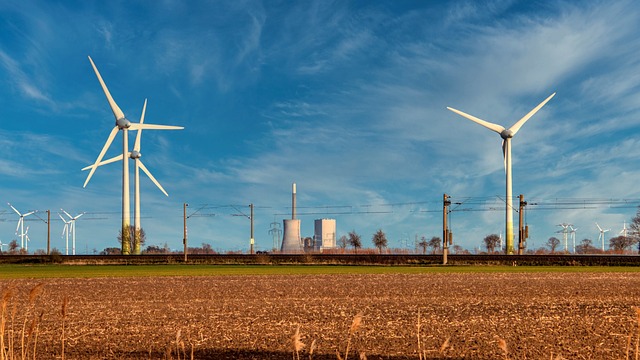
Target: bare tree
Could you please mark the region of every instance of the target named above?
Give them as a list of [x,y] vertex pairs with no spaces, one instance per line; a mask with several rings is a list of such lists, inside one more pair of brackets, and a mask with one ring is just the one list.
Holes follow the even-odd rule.
[[[130,225],[129,229],[129,233],[125,234],[125,238],[129,239],[129,248],[133,252],[135,248],[142,249],[146,241],[146,234],[143,228],[140,229],[138,235],[136,232],[134,225]],[[123,238],[122,229],[118,233],[117,241],[122,245]],[[134,248],[136,239],[134,238],[139,238],[139,246]],[[131,236],[131,234],[137,235],[138,236]]]
[[488,253],[492,253],[495,252],[495,248],[499,245],[500,239],[499,235],[495,234],[490,234],[485,237],[483,241],[484,241]]
[[386,236],[386,234],[380,229],[372,236],[372,241],[376,248],[378,248],[380,254],[381,252],[382,254],[382,249],[386,247],[387,247],[388,242]]
[[550,237],[546,243],[549,248],[550,248],[551,252],[551,253],[555,253],[556,249],[560,243],[560,241],[558,238],[554,237]]
[[432,249],[432,254],[436,254],[440,249],[442,244],[442,240],[438,237],[433,236],[429,241],[428,244]]
[[421,240],[418,244],[418,246],[422,248],[422,253],[425,254],[426,254],[426,251],[429,246],[429,244],[427,240],[426,241],[426,237],[422,236],[421,239]]
[[597,249],[593,246],[593,241],[590,239],[586,238],[581,241],[579,245],[577,245],[575,249],[576,253],[583,254],[588,254],[595,253]]
[[608,241],[610,241],[610,245],[609,245],[611,249],[617,252],[623,252],[628,248],[634,245],[638,241],[634,238],[629,236],[619,236],[612,238]]
[[350,245],[354,248],[356,254],[357,254],[357,250],[362,246],[361,240],[361,236],[354,231],[356,230],[349,232],[348,237],[348,241]]
[[339,247],[342,249],[342,253],[344,253],[347,246],[348,246],[349,242],[347,236],[343,235],[338,239],[337,243],[338,247]]
[[[636,216],[632,218],[629,231],[629,234],[636,239],[640,239],[640,206],[636,212]],[[638,252],[640,255],[640,241],[636,240],[638,244]]]

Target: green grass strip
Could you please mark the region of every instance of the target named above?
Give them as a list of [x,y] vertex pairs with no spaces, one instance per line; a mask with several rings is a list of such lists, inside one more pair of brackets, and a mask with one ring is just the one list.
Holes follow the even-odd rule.
[[574,267],[564,266],[560,267],[534,266],[425,266],[345,266],[303,265],[194,265],[171,264],[167,265],[0,265],[0,279],[51,278],[89,278],[112,277],[148,277],[171,276],[218,276],[241,275],[303,275],[326,274],[436,274],[459,273],[526,273],[571,272],[640,272],[640,267]]

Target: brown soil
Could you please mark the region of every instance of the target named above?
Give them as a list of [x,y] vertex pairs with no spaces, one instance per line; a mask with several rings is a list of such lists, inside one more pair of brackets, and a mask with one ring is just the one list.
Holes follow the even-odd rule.
[[[69,299],[65,321],[65,359],[190,359],[192,351],[194,359],[293,359],[292,337],[299,325],[302,344],[307,344],[299,354],[302,359],[309,359],[308,348],[315,341],[312,359],[336,359],[339,351],[343,358],[353,317],[361,312],[364,321],[351,338],[349,359],[359,359],[362,352],[369,359],[418,359],[420,349],[427,359],[505,359],[505,355],[510,359],[614,359],[635,358],[639,330],[635,306],[640,305],[640,277],[635,273],[531,273],[523,274],[330,275],[254,276],[70,279],[0,281],[0,289],[15,288],[5,313],[8,318],[4,339],[5,345],[11,337],[10,327],[13,323],[14,349],[19,349],[24,318],[28,317],[26,329],[34,315],[44,314],[37,331],[37,359],[61,358],[62,317],[61,313],[64,296]],[[39,282],[44,282],[43,294],[30,306],[28,292]],[[418,344],[418,318],[420,322],[420,348]],[[16,312],[12,322],[11,313],[16,304]]]

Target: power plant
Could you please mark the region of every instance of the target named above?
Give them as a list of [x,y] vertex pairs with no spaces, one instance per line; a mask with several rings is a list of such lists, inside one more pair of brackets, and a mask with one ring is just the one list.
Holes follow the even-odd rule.
[[314,242],[315,246],[314,250],[322,252],[325,249],[332,249],[336,247],[336,219],[316,219],[314,222]]
[[300,220],[296,218],[296,184],[292,183],[292,219],[283,219],[283,239],[281,249],[281,253],[286,254],[296,254],[303,253],[304,251],[300,235]]

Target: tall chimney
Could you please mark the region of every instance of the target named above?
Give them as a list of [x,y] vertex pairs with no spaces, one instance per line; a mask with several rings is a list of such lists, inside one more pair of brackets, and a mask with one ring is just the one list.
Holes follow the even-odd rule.
[[292,220],[295,220],[296,218],[296,183],[293,183],[292,186]]

